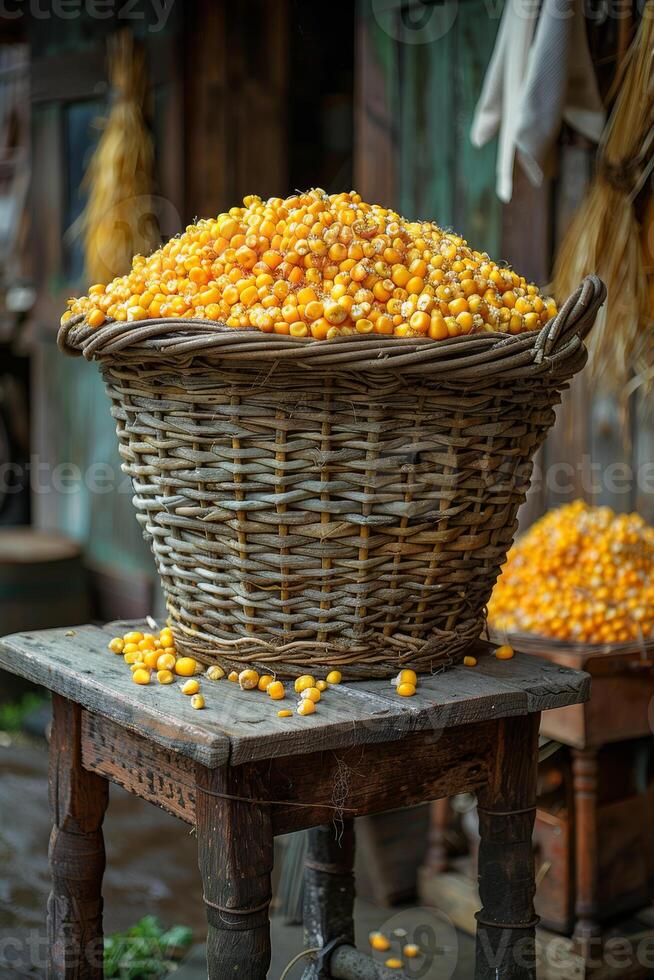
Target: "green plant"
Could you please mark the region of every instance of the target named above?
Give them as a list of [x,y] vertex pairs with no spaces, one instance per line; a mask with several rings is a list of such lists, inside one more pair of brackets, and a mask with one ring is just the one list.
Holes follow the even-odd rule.
[[178,925],[166,930],[155,916],[146,916],[125,932],[114,934],[105,938],[104,951],[104,973],[106,980],[151,980],[165,976],[175,968],[176,962],[188,948],[192,940],[192,932],[190,928]]
[[0,704],[0,731],[11,732],[21,731],[26,716],[37,709],[47,701],[49,695],[44,692],[35,691],[26,693],[20,700]]

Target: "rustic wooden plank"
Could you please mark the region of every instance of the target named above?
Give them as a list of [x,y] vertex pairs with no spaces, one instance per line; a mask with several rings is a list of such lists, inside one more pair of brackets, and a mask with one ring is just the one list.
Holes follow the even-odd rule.
[[[276,807],[274,818],[275,832],[280,833],[325,823],[325,807],[330,817],[359,816],[412,806],[426,801],[475,790],[488,779],[489,766],[488,753],[495,740],[497,723],[492,721],[450,729],[444,732],[419,732],[405,737],[399,742],[352,746],[336,750],[270,760],[270,798],[288,801],[289,805]],[[306,802],[325,805],[306,808]]]
[[[451,36],[454,43],[454,55],[450,69],[454,78],[454,86],[444,81],[442,96],[446,100],[454,98],[452,117],[453,135],[455,140],[453,173],[455,198],[453,224],[472,244],[474,248],[487,251],[491,255],[505,258],[501,252],[502,218],[503,206],[495,192],[497,140],[493,139],[481,149],[473,146],[470,136],[472,121],[484,78],[495,44],[499,21],[499,17],[489,17],[485,0],[467,0],[466,17],[457,17],[452,29],[443,40]],[[443,129],[432,120],[432,127],[437,139],[443,140]]]
[[[320,703],[318,711],[309,719],[294,715],[290,718],[277,719],[278,702],[271,703],[263,693],[244,694],[236,685],[221,683],[218,688],[210,688],[220,697],[221,711],[219,727],[231,740],[230,760],[234,765],[255,759],[328,749],[354,743],[361,744],[400,739],[409,732],[424,730],[441,730],[450,726],[566,705],[588,698],[588,681],[572,674],[567,677],[554,665],[517,656],[510,663],[497,661],[489,655],[489,644],[479,643],[477,651],[482,670],[460,667],[422,678],[414,698],[399,698],[389,680],[363,681],[332,687]],[[107,638],[134,628],[148,628],[141,622],[116,622],[105,626]],[[294,706],[295,700],[291,686],[286,685],[291,695],[283,704]],[[520,676],[517,684],[512,684],[509,676],[517,671]],[[581,695],[575,698],[574,685],[579,684]],[[515,666],[522,660],[526,666],[521,669]]]
[[[476,789],[489,776],[488,747],[494,743],[495,721],[447,731],[415,733],[398,742],[353,746],[332,750],[270,760],[265,769],[269,799],[276,801],[271,810],[275,835],[322,824],[341,815],[360,816],[413,805],[425,801]],[[183,757],[132,733],[105,718],[82,712],[82,762],[85,768],[106,778],[191,824],[195,822],[196,793],[193,775]]]
[[[542,663],[535,667],[534,662],[518,654],[510,663],[497,661],[483,649],[478,650],[480,668],[457,667],[429,677],[422,677],[416,696],[400,700],[388,681],[370,681],[342,684],[329,690],[323,698],[308,730],[305,718],[294,716],[280,721],[275,717],[268,717],[259,729],[246,731],[242,726],[229,731],[232,745],[231,762],[236,763],[259,757],[262,750],[268,755],[280,755],[324,749],[354,742],[358,744],[400,739],[410,732],[425,730],[432,731],[502,716],[506,717],[588,700],[589,679]],[[275,740],[273,748],[264,740],[272,736]],[[516,673],[517,683],[511,680]],[[236,696],[242,704],[239,691]]]
[[365,199],[393,207],[398,206],[398,198],[395,148],[398,142],[396,101],[393,83],[398,55],[396,42],[373,15],[370,0],[361,0],[357,11],[354,109],[354,184]]
[[[73,631],[57,630],[15,635],[0,641],[0,665],[79,702],[82,706],[146,736],[163,746],[210,766],[320,751],[346,745],[396,741],[412,732],[431,731],[575,703],[588,698],[588,678],[582,674],[520,653],[510,662],[496,662],[482,643],[476,651],[480,661],[476,668],[458,667],[422,679],[415,698],[400,699],[387,681],[355,682],[332,687],[326,692],[314,716],[277,718],[280,702],[273,702],[262,692],[245,692],[227,681],[203,683],[208,708],[198,714],[179,693],[178,686],[136,688],[121,658],[110,654],[105,647],[111,634],[144,624],[122,623],[100,628],[86,626]],[[295,695],[282,703],[294,707]]]
[[531,668],[529,661],[517,653],[511,661],[500,661],[491,655],[480,657],[474,672],[482,685],[486,679],[492,678],[497,688],[506,686],[511,691],[522,690],[526,698],[528,714],[588,701],[590,697],[591,677],[587,674],[571,673],[567,667],[537,658],[539,667],[537,675]]
[[[108,90],[106,44],[100,41],[75,46],[75,71],[70,70],[70,49],[36,57],[31,64],[31,82],[30,99],[33,104],[50,103],[54,101],[71,102],[97,97]],[[176,40],[170,33],[157,31],[144,38],[148,61],[148,75],[150,85],[154,86],[166,83],[169,78],[169,64],[177,58]]]
[[190,824],[195,824],[195,775],[184,756],[157,745],[153,742],[93,713],[84,710],[82,714],[81,735],[81,754],[83,768],[101,775],[139,797],[161,808]]
[[198,723],[198,714],[185,697],[170,697],[170,689],[159,685],[147,689],[139,688],[132,683],[130,673],[122,659],[109,653],[106,648],[107,634],[96,626],[82,626],[71,630],[59,629],[12,635],[0,641],[0,666],[44,686],[92,711],[152,740],[165,747],[209,765],[219,765],[227,761],[229,754],[229,739],[219,731]]

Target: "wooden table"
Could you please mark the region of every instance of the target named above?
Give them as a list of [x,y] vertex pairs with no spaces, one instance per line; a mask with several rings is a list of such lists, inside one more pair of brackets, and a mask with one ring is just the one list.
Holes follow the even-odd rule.
[[[570,646],[542,639],[509,638],[516,649],[523,642],[525,655],[588,673],[592,682],[592,697],[588,701],[543,713],[540,734],[569,747],[570,769],[563,768],[569,798],[562,816],[555,817],[540,808],[536,823],[536,841],[548,840],[547,857],[558,859],[543,878],[535,904],[544,921],[538,935],[542,951],[555,944],[561,954],[555,962],[543,957],[542,978],[578,977],[604,979],[627,976],[624,956],[631,957],[628,977],[634,980],[652,976],[651,961],[638,964],[636,954],[639,942],[654,944],[654,921],[651,914],[639,912],[652,901],[650,862],[641,841],[651,835],[651,804],[647,793],[601,804],[599,790],[615,777],[611,769],[603,774],[599,752],[608,745],[652,735],[654,719],[654,651],[650,643],[640,650],[626,646],[607,650],[591,645]],[[461,929],[474,931],[472,911],[476,898],[470,863],[463,859],[451,866],[447,842],[452,833],[453,814],[447,800],[440,800],[431,806],[430,847],[420,875],[420,894],[425,903],[432,903],[450,915]],[[613,961],[604,957],[604,945],[619,936],[624,940],[626,953]],[[553,933],[564,933],[565,940],[557,938]]]
[[[534,978],[534,872],[531,838],[535,809],[538,724],[541,710],[583,702],[589,695],[588,675],[520,654],[509,662],[495,661],[487,644],[479,643],[477,668],[458,667],[421,681],[416,697],[401,700],[387,681],[359,682],[329,688],[314,716],[278,719],[279,703],[258,692],[243,692],[229,681],[202,682],[208,708],[197,712],[175,686],[136,687],[123,660],[107,651],[108,638],[136,623],[102,628],[91,626],[19,634],[0,640],[0,666],[43,685],[54,693],[49,794],[54,824],[49,851],[53,887],[48,904],[49,977],[81,980],[102,977],[102,879],[105,862],[102,825],[112,781],[195,826],[208,925],[207,955],[209,980],[265,980],[270,960],[269,910],[274,835],[313,827],[306,873],[305,931],[308,945],[353,944],[353,818],[469,791],[478,794],[481,836],[479,882],[482,908],[478,916],[476,974],[477,980]],[[329,977],[328,964],[310,966],[309,976]],[[342,826],[338,839],[328,825],[334,820]]]
[[[586,703],[550,712],[543,716],[541,730],[543,734],[570,747],[572,760],[572,786],[574,813],[575,915],[574,937],[583,955],[589,959],[601,949],[603,929],[600,921],[612,917],[609,903],[601,903],[599,850],[609,842],[601,841],[598,831],[598,754],[601,747],[610,743],[651,735],[654,718],[651,713],[654,696],[653,651],[628,650],[607,652],[592,646],[570,651],[545,643],[529,655],[547,658],[551,663],[585,671],[592,677],[592,699]],[[614,872],[618,875],[625,869],[615,866]],[[616,908],[614,902],[613,915],[624,910]]]

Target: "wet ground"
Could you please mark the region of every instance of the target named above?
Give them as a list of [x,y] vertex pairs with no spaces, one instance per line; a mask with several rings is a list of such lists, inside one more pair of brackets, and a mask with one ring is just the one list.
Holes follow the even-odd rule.
[[[21,740],[11,742],[0,732],[0,980],[43,977],[45,945],[44,910],[49,889],[47,850],[50,825],[47,797],[47,754],[44,743]],[[184,823],[112,786],[109,810],[104,825],[107,861],[104,883],[105,933],[126,929],[148,913],[158,916],[166,926],[180,923],[192,927],[197,944],[203,942],[205,927],[197,867],[195,838]],[[290,959],[302,949],[301,927],[285,925],[279,916],[273,918],[273,961],[269,975],[270,980],[278,980]],[[462,980],[473,975],[471,939],[455,935],[452,941],[458,948],[451,965],[441,962],[437,970],[410,974],[416,977]],[[370,929],[403,924],[397,916],[415,917],[415,910],[406,911],[382,909],[365,902],[357,902],[357,935],[365,939]],[[179,980],[199,980],[206,975],[201,945],[196,945],[175,976]],[[300,963],[289,975],[289,980],[297,980],[303,971]]]

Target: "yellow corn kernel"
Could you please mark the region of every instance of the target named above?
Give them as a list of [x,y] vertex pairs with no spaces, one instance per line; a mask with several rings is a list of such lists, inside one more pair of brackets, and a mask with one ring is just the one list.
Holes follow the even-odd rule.
[[388,951],[391,947],[391,943],[387,936],[380,932],[372,932],[369,936],[369,942],[371,947],[377,951]]
[[122,653],[125,645],[124,640],[118,637],[115,637],[109,642],[108,647],[109,650],[116,654]]
[[347,312],[344,307],[337,302],[330,302],[325,306],[324,313],[324,317],[332,326],[337,326],[343,323],[347,317]]
[[132,677],[133,682],[139,685],[148,685],[150,682],[150,672],[146,669],[141,668],[134,671]]
[[400,684],[406,683],[417,687],[418,680],[416,672],[411,669],[402,669],[397,676],[394,682],[397,687]]
[[328,689],[328,681],[320,679],[316,681],[316,687],[319,692],[323,692]]
[[182,693],[186,695],[192,695],[197,694],[200,689],[200,684],[195,678],[191,678],[183,683],[180,688]]
[[175,673],[179,676],[185,676],[190,677],[196,672],[197,663],[195,659],[190,657],[180,657],[175,664]]
[[146,651],[143,657],[143,661],[148,668],[153,669],[157,668],[158,664],[159,655],[159,651],[156,649],[152,649]]
[[175,674],[169,669],[159,669],[156,676],[159,683],[166,685],[173,683]]
[[259,675],[257,671],[252,669],[245,669],[238,674],[238,682],[242,690],[251,690],[257,687],[259,680]]
[[239,677],[239,673],[235,670],[231,670],[233,671],[230,671],[227,678],[230,682],[234,682],[238,683]]
[[289,709],[282,709],[277,712],[277,716],[281,718],[291,717],[294,713]]
[[397,693],[402,697],[408,697],[416,695],[416,688],[413,684],[407,683],[402,683],[397,686]]
[[417,944],[411,943],[407,943],[403,948],[403,955],[410,959],[415,958],[420,955],[421,949]]
[[138,650],[131,650],[123,654],[123,658],[126,664],[132,665],[139,660],[140,656],[140,652]]
[[144,638],[143,633],[136,631],[126,633],[123,637],[123,639],[126,644],[137,644]]
[[199,710],[203,709],[205,706],[205,701],[204,697],[201,693],[197,693],[191,697],[191,704],[194,709]]
[[495,654],[496,659],[501,660],[507,660],[512,659],[514,655],[514,651],[511,646],[507,645],[503,645],[496,648]]
[[321,694],[320,690],[316,687],[310,687],[303,690],[300,695],[302,699],[309,699],[315,703],[319,702],[321,698]]
[[426,333],[430,327],[431,321],[430,315],[426,312],[416,311],[410,316],[409,325],[412,329],[420,333]]
[[315,680],[313,676],[309,675],[302,675],[295,680],[294,687],[296,693],[300,693],[306,689],[315,687]]
[[269,684],[273,682],[274,678],[272,675],[266,674],[262,674],[259,678],[257,685],[258,689],[263,692],[267,691]]
[[206,671],[206,676],[209,680],[214,681],[220,680],[226,676],[223,668],[218,665],[211,665]]
[[136,670],[150,670],[143,660],[137,660],[130,665],[130,669],[133,674]]
[[301,700],[296,709],[298,714],[303,715],[308,715],[313,714],[316,710],[315,704],[312,700],[308,699]]
[[394,957],[389,957],[385,962],[385,966],[390,969],[402,969],[404,964],[402,960]]
[[101,310],[96,308],[88,315],[86,319],[89,326],[96,328],[102,325],[105,321],[105,314]]
[[285,698],[285,689],[283,683],[278,680],[276,681],[272,681],[268,686],[266,690],[268,695],[274,700],[279,700]]
[[474,656],[466,655],[463,659],[463,664],[466,666],[473,667],[477,665],[477,660]]
[[164,670],[173,671],[176,663],[176,659],[174,655],[166,652],[158,653],[156,660],[156,666],[157,670]]
[[340,671],[336,670],[333,670],[328,673],[326,677],[326,681],[328,685],[336,685],[341,683],[342,679],[342,675]]

